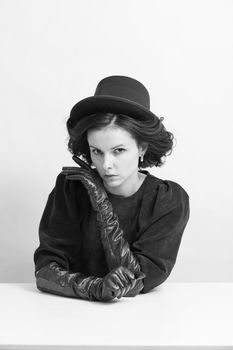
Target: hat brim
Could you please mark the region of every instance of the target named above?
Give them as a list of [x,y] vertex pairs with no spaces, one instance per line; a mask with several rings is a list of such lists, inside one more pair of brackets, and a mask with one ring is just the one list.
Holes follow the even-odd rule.
[[155,118],[155,115],[149,110],[141,105],[127,99],[121,98],[116,97],[108,95],[101,95],[95,96],[88,97],[80,101],[72,107],[70,114],[69,123],[70,127],[72,127],[79,121],[86,116],[92,114],[100,112],[113,113],[118,113],[125,114],[132,117],[136,119],[145,120],[149,118]]

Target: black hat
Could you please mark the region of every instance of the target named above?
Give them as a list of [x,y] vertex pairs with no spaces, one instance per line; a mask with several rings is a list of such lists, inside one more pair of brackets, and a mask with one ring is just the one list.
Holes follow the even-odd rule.
[[98,84],[94,95],[83,99],[73,106],[70,113],[70,116],[67,122],[68,129],[71,129],[82,118],[89,115],[100,112],[106,112],[126,114],[127,115],[137,119],[144,120],[148,118],[155,118],[155,115],[150,110],[150,97],[148,92],[144,85],[135,79],[125,76],[114,75],[102,79]]

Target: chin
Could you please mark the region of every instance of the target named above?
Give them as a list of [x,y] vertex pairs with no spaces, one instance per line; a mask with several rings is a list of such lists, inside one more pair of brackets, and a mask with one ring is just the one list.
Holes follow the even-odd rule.
[[110,179],[108,180],[107,181],[105,177],[104,180],[103,180],[106,187],[109,188],[119,187],[122,183],[123,181],[120,179],[110,180]]

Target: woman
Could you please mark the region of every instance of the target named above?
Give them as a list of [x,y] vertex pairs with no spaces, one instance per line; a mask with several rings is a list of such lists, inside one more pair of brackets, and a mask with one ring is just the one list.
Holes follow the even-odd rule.
[[150,98],[147,89],[137,80],[123,76],[110,76],[100,81],[93,96],[81,100],[72,108],[67,124],[69,136],[68,147],[79,167],[63,167],[63,171],[58,175],[55,186],[50,194],[40,223],[39,232],[40,244],[34,254],[35,272],[37,287],[41,291],[69,297],[80,298],[95,301],[108,301],[123,297],[133,297],[141,293],[146,293],[165,281],[170,274],[175,263],[183,232],[189,217],[189,197],[183,188],[175,182],[159,179],[142,168],[162,165],[165,158],[172,150],[173,142],[173,134],[167,131],[159,118],[150,111]]

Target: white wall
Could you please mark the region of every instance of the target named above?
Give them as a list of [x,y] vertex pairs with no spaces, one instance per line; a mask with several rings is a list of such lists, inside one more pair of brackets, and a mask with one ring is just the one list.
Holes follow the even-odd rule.
[[119,74],[131,76],[141,81],[149,90],[151,97],[151,109],[155,114],[165,117],[164,124],[177,137],[177,146],[162,169],[149,169],[155,176],[179,182],[190,194],[191,216],[185,232],[176,265],[168,281],[233,281],[232,269],[233,265],[232,192],[232,148],[233,38],[233,1],[199,1],[117,0],[36,0],[1,0],[0,5],[1,133],[0,137],[1,162],[0,201],[1,209],[0,282],[34,282],[33,254],[38,244],[38,225],[49,193],[62,166],[74,164],[67,149],[65,122],[72,106],[80,99],[92,95],[98,82],[105,76]]

